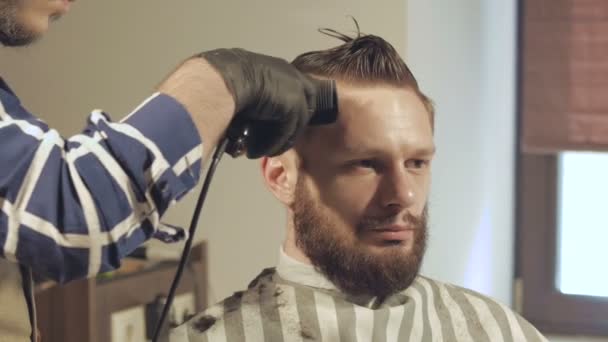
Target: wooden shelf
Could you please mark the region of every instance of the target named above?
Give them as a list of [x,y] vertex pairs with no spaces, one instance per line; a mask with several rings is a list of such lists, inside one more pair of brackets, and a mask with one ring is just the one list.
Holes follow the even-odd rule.
[[[159,296],[166,296],[177,268],[177,262],[162,262],[150,267],[124,273],[119,272],[111,277],[75,281],[63,286],[51,286],[47,283],[37,286],[36,301],[38,324],[43,342],[59,341],[64,342],[111,342],[111,314],[118,311],[151,303]],[[206,246],[204,241],[193,248],[176,294],[194,293],[196,311],[202,311],[206,306],[206,293],[207,275]]]

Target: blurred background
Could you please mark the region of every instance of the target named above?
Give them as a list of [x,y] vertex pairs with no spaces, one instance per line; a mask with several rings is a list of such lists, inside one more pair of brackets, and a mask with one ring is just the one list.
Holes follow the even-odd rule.
[[[570,32],[581,33],[585,58],[605,56],[608,65],[608,43],[601,38],[607,6],[600,1],[578,1],[584,12],[570,1],[512,0],[272,0],[174,1],[148,0],[76,1],[70,14],[55,24],[46,39],[23,49],[0,49],[1,73],[29,109],[67,137],[83,129],[88,112],[100,107],[118,121],[147,96],[178,62],[194,53],[218,47],[240,47],[289,59],[303,52],[335,46],[340,42],[316,32],[324,26],[348,33],[356,32],[350,16],[356,17],[363,32],[381,36],[393,44],[403,56],[425,92],[436,102],[436,160],[434,164],[430,207],[430,242],[422,274],[482,292],[518,309],[555,342],[608,341],[608,316],[597,316],[608,311],[608,254],[604,245],[608,236],[604,208],[607,187],[601,176],[608,174],[607,158],[601,153],[561,152],[599,150],[606,146],[598,139],[599,147],[554,145],[550,148],[538,147],[534,140],[523,141],[522,114],[553,111],[536,110],[550,88],[569,80],[543,68],[568,66]],[[207,301],[211,304],[245,287],[262,268],[274,266],[284,234],[285,211],[263,186],[258,161],[225,158],[220,165],[202,215],[197,239],[207,241],[208,257]],[[198,188],[167,213],[163,221],[188,227]],[[601,119],[572,124],[578,131],[587,129],[608,137],[608,130],[600,131]],[[534,128],[540,132],[560,130],[545,116]],[[525,219],[530,211],[556,214],[544,220]],[[592,27],[563,24],[574,18],[590,20]],[[545,184],[539,194],[521,184]],[[180,246],[166,246],[152,242],[150,248],[178,250]],[[553,306],[572,299],[582,307]],[[580,100],[583,105],[604,100],[600,97]],[[603,86],[601,72],[593,78],[595,85]],[[528,179],[525,170],[539,171]],[[541,198],[550,203],[538,210]],[[592,112],[601,114],[602,106],[593,108]],[[546,91],[534,96],[536,88]]]

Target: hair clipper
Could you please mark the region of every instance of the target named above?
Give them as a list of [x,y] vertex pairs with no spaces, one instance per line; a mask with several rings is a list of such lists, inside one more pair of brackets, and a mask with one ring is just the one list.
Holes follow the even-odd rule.
[[[309,125],[320,125],[332,123],[336,121],[338,113],[338,106],[336,84],[335,80],[315,80],[317,87],[316,101],[313,108],[308,109],[314,112],[309,122]],[[247,145],[249,133],[249,126],[245,123],[236,123],[229,128],[227,134],[228,141],[225,152],[229,154],[234,158],[241,156],[247,151]]]

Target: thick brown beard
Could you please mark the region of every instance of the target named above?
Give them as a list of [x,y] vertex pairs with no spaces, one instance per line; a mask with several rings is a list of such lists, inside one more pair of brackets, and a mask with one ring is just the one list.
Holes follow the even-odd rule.
[[316,205],[302,182],[298,180],[293,208],[294,212],[294,222],[296,237],[296,245],[303,250],[317,270],[323,274],[341,290],[352,296],[365,295],[377,296],[383,298],[403,290],[410,286],[418,274],[426,248],[427,232],[427,210],[426,206],[420,218],[411,216],[407,219],[415,226],[414,237],[414,243],[409,251],[405,253],[402,245],[386,246],[386,250],[376,254],[366,246],[349,237],[342,236],[332,220],[322,213],[321,209]]

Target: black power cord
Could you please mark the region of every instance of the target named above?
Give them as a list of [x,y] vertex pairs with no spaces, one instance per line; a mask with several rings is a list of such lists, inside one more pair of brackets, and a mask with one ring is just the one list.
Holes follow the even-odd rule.
[[172,305],[175,294],[177,288],[189,256],[201,211],[209,189],[209,187],[217,166],[226,149],[226,147],[231,140],[228,138],[224,138],[214,151],[213,157],[205,178],[201,192],[197,201],[189,229],[189,235],[184,247],[180,261],[177,270],[167,297],[160,317],[156,325],[153,336],[152,342],[157,342],[164,323]]

